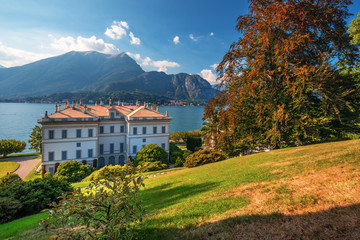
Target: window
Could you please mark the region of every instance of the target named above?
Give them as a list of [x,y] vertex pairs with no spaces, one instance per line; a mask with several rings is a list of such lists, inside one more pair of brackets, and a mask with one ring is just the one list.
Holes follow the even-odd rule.
[[93,137],[93,129],[88,129],[88,137]]
[[49,172],[54,173],[54,167],[49,167]]
[[162,133],[165,133],[166,131],[166,127],[164,126],[162,126]]
[[102,135],[104,132],[104,127],[102,126],[101,125],[99,130]]
[[115,118],[115,113],[114,112],[110,112],[110,118],[113,119]]
[[49,161],[54,161],[54,152],[48,152],[48,157]]
[[99,150],[100,154],[104,154],[104,145],[102,144],[99,145]]
[[81,138],[81,129],[77,129],[76,132],[76,136],[77,138]]
[[137,135],[137,127],[134,127],[133,130],[133,135]]
[[88,149],[88,158],[94,157],[93,156],[93,149]]
[[62,138],[67,138],[67,130],[62,130]]
[[60,159],[64,160],[67,160],[67,151],[63,151],[61,152],[62,158]]
[[81,158],[81,150],[76,150],[76,158],[79,159]]
[[120,143],[120,153],[123,153],[124,151],[124,143]]
[[156,134],[157,132],[157,127],[153,127],[153,133]]
[[147,134],[147,128],[145,127],[144,126],[142,132],[143,130],[143,134]]
[[162,142],[161,146],[165,151],[165,147],[166,147],[164,142],[163,144]]
[[142,145],[142,148],[146,146],[144,145]]
[[54,130],[49,130],[49,139],[54,139]]
[[120,126],[120,132],[123,133],[124,131],[124,126]]
[[114,152],[114,143],[111,143],[110,146],[110,154],[113,154]]
[[137,152],[137,146],[135,144],[133,147],[133,153],[136,154]]
[[146,139],[144,138],[143,137],[142,142],[146,142]]
[[76,147],[81,147],[81,143],[76,143]]
[[114,133],[114,126],[110,126],[110,133]]

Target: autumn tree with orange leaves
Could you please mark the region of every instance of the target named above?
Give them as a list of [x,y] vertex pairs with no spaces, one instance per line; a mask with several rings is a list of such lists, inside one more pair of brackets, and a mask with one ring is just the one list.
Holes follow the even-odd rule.
[[241,35],[238,41],[233,43],[217,68],[217,72],[219,76],[218,95],[209,102],[205,109],[204,118],[210,123],[211,139],[216,147],[234,156],[256,147],[271,147],[294,146],[345,138],[347,130],[358,133],[359,130],[353,117],[347,117],[359,110],[358,106],[353,102],[358,100],[353,94],[358,90],[353,79],[341,74],[341,67],[350,68],[356,60],[356,48],[351,45],[345,21],[350,15],[347,8],[352,0],[250,0],[249,14],[238,17],[236,28]]

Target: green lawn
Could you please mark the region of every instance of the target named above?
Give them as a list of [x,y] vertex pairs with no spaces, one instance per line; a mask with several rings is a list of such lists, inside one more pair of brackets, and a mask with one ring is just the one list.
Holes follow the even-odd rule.
[[0,161],[3,160],[7,159],[8,158],[19,157],[30,156],[38,156],[41,154],[39,153],[22,153],[18,154],[11,154],[7,156],[7,158],[4,158],[3,155],[0,155]]
[[19,168],[19,164],[15,162],[0,162],[0,178],[4,176],[9,172],[13,172]]
[[[147,179],[141,192],[141,196],[146,210],[146,215],[138,229],[139,233],[146,239],[234,239],[281,238],[281,236],[296,239],[304,235],[304,239],[329,239],[342,233],[349,234],[358,231],[357,225],[345,220],[350,216],[360,223],[360,140],[351,140],[278,150],[230,159],[220,162],[189,169],[183,169]],[[77,183],[72,186],[79,187],[85,187],[87,183]],[[339,221],[330,222],[334,219],[343,219]],[[338,226],[335,224],[347,224],[351,225]],[[342,229],[337,234],[336,229]],[[344,236],[350,239],[349,235]],[[250,235],[255,233],[259,235]]]

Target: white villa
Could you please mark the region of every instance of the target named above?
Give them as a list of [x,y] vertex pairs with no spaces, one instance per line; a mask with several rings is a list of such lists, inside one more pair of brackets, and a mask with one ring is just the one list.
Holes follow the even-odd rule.
[[45,116],[37,121],[42,125],[42,165],[47,172],[54,172],[55,164],[70,160],[86,161],[88,165],[93,165],[93,160],[97,158],[97,164],[98,168],[102,167],[106,165],[124,164],[126,159],[130,156],[134,157],[139,150],[146,145],[151,143],[156,144],[164,149],[169,153],[169,128],[171,117],[145,106],[126,106],[122,105],[112,106],[110,99],[110,103],[107,107],[102,104],[93,106],[83,106],[81,103],[71,106],[68,102],[62,111],[61,105],[56,106],[55,114],[48,115],[45,111]]

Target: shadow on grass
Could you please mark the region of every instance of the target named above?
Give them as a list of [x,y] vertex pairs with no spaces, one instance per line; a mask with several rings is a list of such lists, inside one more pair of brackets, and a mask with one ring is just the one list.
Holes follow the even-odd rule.
[[151,212],[154,210],[159,210],[181,202],[185,199],[191,196],[197,195],[211,190],[215,188],[220,184],[212,182],[206,182],[208,183],[192,184],[186,184],[178,186],[172,187],[173,183],[167,183],[153,188],[147,189],[142,190],[141,193],[142,199],[144,203],[144,206],[147,212]]
[[194,226],[183,229],[173,228],[147,228],[144,225],[139,231],[140,236],[145,239],[350,239],[360,239],[360,204],[336,207],[323,211],[312,213],[297,215],[285,215],[278,213],[274,213],[266,215],[250,215],[227,218],[213,223],[209,223],[198,226]]

